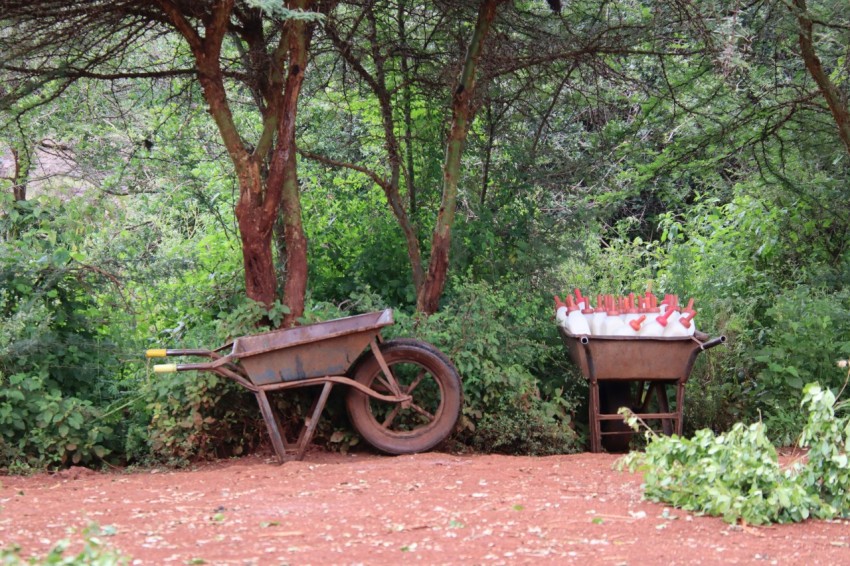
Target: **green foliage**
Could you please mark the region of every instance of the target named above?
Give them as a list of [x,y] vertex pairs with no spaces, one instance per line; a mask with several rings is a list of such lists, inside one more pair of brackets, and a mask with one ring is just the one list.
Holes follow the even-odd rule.
[[784,445],[792,444],[805,423],[805,415],[799,411],[794,400],[799,399],[804,383],[817,381],[832,389],[841,385],[834,371],[834,360],[850,356],[850,342],[845,337],[850,336],[850,296],[846,291],[826,294],[807,286],[800,286],[777,297],[775,303],[766,311],[765,346],[756,352],[754,358],[762,367],[756,377],[754,395],[757,407],[763,412],[772,438]]
[[545,410],[541,410],[539,403],[526,398],[509,399],[507,395],[505,401],[498,409],[484,414],[478,422],[473,434],[467,435],[467,440],[473,448],[484,453],[523,454],[540,456],[573,452],[578,449],[576,433],[546,415]]
[[[722,517],[728,522],[740,521],[751,524],[798,522],[810,517],[825,518],[850,515],[850,466],[847,459],[850,446],[850,418],[835,416],[835,395],[816,384],[809,384],[803,390],[802,406],[808,418],[801,440],[801,446],[809,446],[806,463],[783,470],[779,465],[776,450],[768,438],[763,423],[758,422],[748,426],[738,422],[726,433],[717,435],[706,429],[698,431],[693,438],[663,437],[647,432],[648,442],[645,453],[632,453],[620,460],[620,465],[643,472],[645,495],[648,499],[667,503],[684,509]],[[627,420],[637,429],[637,418],[632,414]]]
[[318,301],[341,301],[365,287],[381,290],[381,295],[392,305],[411,305],[416,299],[404,239],[396,221],[392,216],[381,191],[369,183],[351,175],[322,172],[315,174],[314,186],[304,191],[305,217],[310,218],[305,227],[309,240],[311,261],[309,266],[312,296]]
[[149,424],[134,433],[133,451],[128,454],[140,461],[156,461],[176,465],[185,465],[193,461],[239,455],[255,447],[262,425],[254,397],[235,383],[206,372],[183,372],[159,375],[149,383],[145,409],[150,416]]
[[[392,335],[415,337],[434,344],[449,356],[460,373],[464,388],[464,429],[461,440],[488,451],[518,451],[522,453],[561,453],[575,450],[577,440],[569,425],[576,401],[564,393],[565,362],[561,350],[552,347],[549,298],[533,297],[519,282],[505,280],[496,285],[455,279],[451,298],[441,311],[427,318],[410,316],[396,310],[396,324],[391,330]],[[511,423],[522,414],[522,422]]]
[[[146,380],[143,391],[144,403],[138,408],[145,417],[129,432],[127,450],[129,456],[142,461],[158,461],[180,466],[192,461],[237,455],[247,452],[256,446],[265,430],[254,397],[238,384],[208,372],[182,372],[174,374],[160,374]],[[210,347],[209,342],[220,345],[240,336],[269,330],[269,327],[258,326],[257,322],[267,315],[276,326],[287,309],[278,302],[268,312],[260,305],[244,297],[241,302],[234,300],[234,308],[219,313],[220,318],[192,329],[183,339],[197,347]],[[288,411],[292,406],[279,407]]]
[[[847,400],[836,404],[836,399],[831,390],[822,388],[815,383],[804,388],[802,406],[809,416],[800,439],[800,445],[808,448],[808,459],[801,473],[803,483],[822,503],[827,508],[826,515],[850,517],[850,416],[836,417],[836,410],[846,410],[848,406]],[[844,385],[850,380],[849,371]]]
[[87,206],[75,207],[51,200],[14,202],[2,198],[6,213],[0,220],[0,231],[6,236],[0,243],[0,376],[0,466],[16,464],[36,467],[77,464],[93,465],[101,461],[116,448],[112,422],[103,417],[103,409],[118,396],[117,385],[107,379],[120,368],[109,332],[109,315],[98,308],[98,296],[108,285],[96,270],[91,270],[83,239],[74,227],[77,220],[89,220],[94,213]]
[[117,566],[129,564],[130,558],[110,548],[102,542],[101,537],[115,535],[114,527],[100,527],[95,524],[90,524],[82,533],[84,540],[84,547],[80,552],[72,556],[65,556],[65,552],[71,543],[68,539],[59,540],[43,558],[31,557],[24,560],[21,556],[21,548],[16,544],[0,550],[0,563],[7,566],[21,566],[25,565],[38,566]]

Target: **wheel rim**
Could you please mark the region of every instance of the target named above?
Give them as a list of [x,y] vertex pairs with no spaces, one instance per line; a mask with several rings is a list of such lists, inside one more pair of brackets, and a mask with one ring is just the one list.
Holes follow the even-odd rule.
[[[417,436],[437,424],[444,409],[444,394],[440,382],[424,365],[410,361],[389,363],[389,367],[403,395],[411,395],[411,402],[399,403],[387,403],[368,397],[368,412],[376,425],[385,434],[398,437]],[[383,371],[378,371],[368,385],[377,392],[387,395],[392,395],[391,388]]]

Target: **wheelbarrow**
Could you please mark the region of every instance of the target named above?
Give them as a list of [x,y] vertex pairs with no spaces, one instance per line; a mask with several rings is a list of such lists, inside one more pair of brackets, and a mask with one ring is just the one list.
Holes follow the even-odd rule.
[[[254,393],[279,463],[294,459],[301,460],[314,435],[319,419],[334,385],[348,386],[345,402],[352,425],[365,441],[387,454],[406,454],[430,450],[446,439],[454,431],[462,405],[462,385],[457,371],[449,359],[435,347],[423,341],[408,339],[383,340],[380,333],[382,328],[393,323],[392,309],[242,337],[215,350],[193,349],[152,349],[146,351],[146,357],[185,356],[207,357],[213,360],[205,363],[159,364],[154,366],[154,372],[207,371],[232,380]],[[269,402],[269,393],[308,386],[322,386],[303,424],[296,442],[288,442],[276,413]]]
[[[684,389],[698,354],[726,342],[725,335],[714,338],[700,332],[692,337],[626,337],[574,335],[559,326],[559,332],[572,360],[589,383],[590,393],[589,406],[590,452],[600,452],[603,448],[612,452],[627,452],[633,434],[617,411],[622,407],[626,407],[643,420],[660,420],[664,434],[682,434],[683,424]],[[675,410],[671,410],[667,395],[667,386],[676,387]],[[653,392],[656,400],[656,410],[652,410]]]

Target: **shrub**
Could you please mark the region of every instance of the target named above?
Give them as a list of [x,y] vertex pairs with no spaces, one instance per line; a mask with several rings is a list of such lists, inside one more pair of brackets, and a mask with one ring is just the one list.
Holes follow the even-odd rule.
[[[803,390],[802,406],[807,416],[800,445],[809,447],[807,463],[783,470],[779,465],[775,448],[768,439],[763,422],[758,422],[748,426],[738,423],[727,433],[717,435],[706,429],[697,432],[693,438],[660,437],[648,432],[648,442],[645,453],[632,453],[620,460],[620,465],[644,473],[645,497],[689,510],[722,517],[728,522],[741,521],[752,524],[802,521],[809,517],[826,518],[850,516],[850,464],[847,459],[850,448],[850,417],[837,418],[835,397],[830,390],[821,388],[819,384],[809,384]],[[637,429],[637,418],[633,415],[628,419]]]
[[850,296],[846,292],[824,293],[807,286],[799,286],[778,296],[773,306],[767,311],[764,332],[764,347],[756,352],[754,358],[762,366],[756,375],[755,386],[752,393],[755,407],[763,414],[772,438],[781,445],[792,445],[805,424],[805,414],[801,413],[795,400],[800,398],[804,383],[817,381],[833,389],[841,385],[834,370],[834,360],[850,356],[850,341],[841,338],[850,334]]
[[98,463],[120,444],[113,423],[103,415],[110,403],[121,396],[114,378],[122,372],[116,346],[111,339],[109,325],[115,311],[98,303],[98,296],[111,283],[89,264],[83,240],[74,228],[77,221],[88,221],[95,212],[83,203],[72,204],[46,199],[35,201],[9,202],[4,194],[0,197],[6,213],[0,217],[0,377],[0,437],[0,466],[38,467]]
[[496,285],[479,282],[455,280],[451,297],[439,312],[426,318],[397,311],[395,325],[388,334],[419,338],[435,345],[448,355],[461,375],[464,391],[464,407],[460,440],[482,450],[516,453],[559,453],[575,451],[578,439],[570,427],[572,414],[578,402],[564,391],[575,386],[565,380],[570,373],[563,349],[557,342],[557,334],[551,321],[550,298],[533,296],[522,282],[505,280]]

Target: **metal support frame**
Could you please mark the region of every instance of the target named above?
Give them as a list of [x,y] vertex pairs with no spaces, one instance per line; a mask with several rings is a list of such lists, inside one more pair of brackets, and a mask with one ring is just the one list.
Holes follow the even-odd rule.
[[[387,385],[392,391],[394,395],[383,395],[345,376],[326,376],[319,378],[257,386],[252,386],[278,460],[281,464],[291,460],[302,460],[315,434],[318,423],[334,384],[338,383],[350,386],[382,401],[403,403],[410,401],[410,395],[402,394],[399,386],[378,347],[379,335],[370,342],[371,350],[387,379]],[[275,391],[311,386],[322,385],[322,389],[315,399],[308,415],[305,419],[295,443],[288,443],[283,432],[283,428],[276,412],[269,402],[268,393]],[[232,378],[231,372],[222,373],[220,365],[210,370]]]
[[[641,406],[633,413],[644,420],[660,420],[662,432],[667,435],[674,434],[681,435],[683,430],[683,415],[685,380],[672,381],[668,380],[660,381],[641,379],[627,380],[620,379],[616,380],[601,380],[609,382],[613,381],[630,384],[639,383],[640,390],[637,400]],[[604,432],[600,429],[602,421],[621,421],[623,417],[616,413],[602,413],[599,386],[600,380],[592,378],[590,384],[589,420],[590,426],[590,452],[601,452],[603,448],[601,440],[603,435],[624,434],[618,431]],[[676,411],[670,411],[666,387],[668,385],[676,385]],[[658,412],[647,412],[653,392],[655,394],[659,410]],[[649,383],[648,388],[644,391],[645,383]]]

